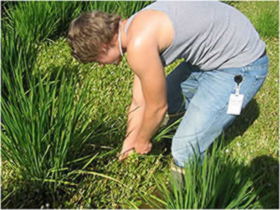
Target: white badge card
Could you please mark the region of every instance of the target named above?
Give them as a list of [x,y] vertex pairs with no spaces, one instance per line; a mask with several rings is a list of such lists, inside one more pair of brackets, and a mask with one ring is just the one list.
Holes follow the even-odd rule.
[[231,94],[230,97],[228,107],[227,114],[238,115],[240,115],[242,107],[244,96],[243,94]]

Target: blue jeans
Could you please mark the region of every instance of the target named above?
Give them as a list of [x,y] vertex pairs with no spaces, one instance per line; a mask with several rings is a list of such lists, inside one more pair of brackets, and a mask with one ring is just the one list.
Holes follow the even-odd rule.
[[205,71],[201,70],[187,62],[180,63],[167,77],[168,107],[168,114],[174,114],[179,112],[186,111],[172,140],[172,145],[171,149],[175,164],[180,167],[184,167],[184,163],[187,163],[189,158],[193,157],[195,153],[203,157],[206,150],[221,133],[228,126],[233,122],[237,115],[227,115],[227,111],[230,94],[235,93],[236,83],[234,80],[235,75],[242,75],[243,80],[240,84],[240,94],[244,94],[244,99],[242,109],[246,106],[259,90],[264,82],[268,72],[268,67],[269,63],[267,54],[254,62],[244,67]]

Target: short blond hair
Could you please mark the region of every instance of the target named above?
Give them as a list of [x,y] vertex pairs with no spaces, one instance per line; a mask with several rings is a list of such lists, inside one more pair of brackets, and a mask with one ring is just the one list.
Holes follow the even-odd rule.
[[119,23],[121,19],[121,16],[113,14],[108,14],[104,12],[98,11],[94,11],[90,13],[85,13],[81,15],[77,18],[72,21],[69,26],[67,39],[68,43],[72,50],[71,54],[75,58],[83,63],[94,62],[98,54],[102,52],[101,48],[102,44],[109,44],[116,33],[118,33]]

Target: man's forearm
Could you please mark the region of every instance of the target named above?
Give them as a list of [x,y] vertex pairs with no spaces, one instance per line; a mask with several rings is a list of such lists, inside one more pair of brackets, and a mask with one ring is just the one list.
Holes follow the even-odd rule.
[[143,115],[142,124],[140,131],[139,130],[137,141],[148,142],[157,131],[160,126],[161,123],[164,118],[165,114],[167,110],[167,106],[162,106],[164,107],[158,107],[154,108],[150,107],[151,108],[146,107],[143,111]]
[[131,105],[129,110],[127,124],[127,129],[126,134],[125,141],[134,141],[136,140],[138,135],[141,128],[143,118],[144,110],[144,104],[136,106],[135,105]]

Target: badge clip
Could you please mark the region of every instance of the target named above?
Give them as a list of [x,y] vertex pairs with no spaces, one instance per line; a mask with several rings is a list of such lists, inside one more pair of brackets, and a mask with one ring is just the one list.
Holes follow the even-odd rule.
[[228,107],[227,114],[238,115],[240,115],[242,107],[244,96],[243,94],[240,94],[240,83],[242,82],[243,78],[241,75],[236,75],[234,78],[234,80],[236,83],[237,84],[235,90],[235,94],[231,94],[230,97]]

